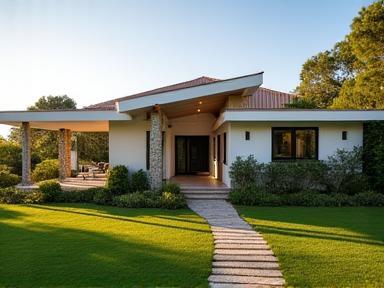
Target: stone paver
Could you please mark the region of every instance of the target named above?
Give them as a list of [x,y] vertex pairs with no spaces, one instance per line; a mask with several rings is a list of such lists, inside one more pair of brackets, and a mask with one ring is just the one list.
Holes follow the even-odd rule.
[[267,243],[263,238],[261,234],[253,230],[251,226],[242,219],[232,205],[224,200],[188,200],[189,207],[201,216],[205,218],[210,225],[214,238],[214,243],[215,247],[213,256],[212,271],[209,280],[210,287],[218,288],[235,287],[241,288],[242,287],[256,288],[267,287],[283,287],[285,282],[276,258]]

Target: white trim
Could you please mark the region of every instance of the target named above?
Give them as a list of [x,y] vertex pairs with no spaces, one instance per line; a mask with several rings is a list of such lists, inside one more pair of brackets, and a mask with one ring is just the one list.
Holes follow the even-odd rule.
[[74,122],[75,121],[117,121],[132,120],[132,118],[129,114],[123,113],[118,113],[115,111],[92,111],[76,110],[74,111],[8,111],[0,112],[0,123],[15,122],[35,122],[68,121]]
[[124,100],[117,103],[118,111],[123,112],[149,107],[158,104],[164,104],[186,100],[207,96],[255,87],[259,87],[263,82],[263,73],[259,73],[242,77],[225,80],[202,85],[155,94]]
[[287,121],[300,122],[304,121],[335,122],[345,121],[346,122],[354,122],[384,120],[384,110],[317,110],[277,110],[273,111],[271,110],[265,111],[261,110],[255,111],[248,111],[244,110],[238,111],[230,110],[228,111],[224,111],[217,120],[212,129],[214,130],[218,129],[223,123],[231,121],[237,122],[241,121],[246,122],[251,121],[255,122],[274,121]]

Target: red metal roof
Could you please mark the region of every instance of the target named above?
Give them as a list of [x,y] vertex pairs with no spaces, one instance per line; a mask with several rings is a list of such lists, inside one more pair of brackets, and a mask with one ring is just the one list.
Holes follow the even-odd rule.
[[[255,91],[253,95],[244,99],[242,103],[240,108],[274,109],[284,108],[284,104],[289,103],[295,96],[294,94],[286,93],[260,87]],[[139,93],[123,97],[92,105],[83,108],[86,110],[116,110],[116,105],[115,103],[129,99],[141,97],[149,95],[181,89],[207,84],[223,80],[204,76],[192,80],[163,87]]]

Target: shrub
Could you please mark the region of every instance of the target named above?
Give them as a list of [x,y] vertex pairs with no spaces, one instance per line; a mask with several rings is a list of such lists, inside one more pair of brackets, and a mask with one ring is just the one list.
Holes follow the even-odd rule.
[[160,196],[152,191],[146,191],[142,192],[135,192],[118,196],[115,196],[112,201],[112,205],[120,207],[133,208],[156,208],[160,207]]
[[280,205],[280,198],[276,195],[267,192],[261,187],[257,185],[253,185],[243,190],[232,190],[229,194],[229,199],[231,203],[241,205],[246,205],[259,206],[263,205],[268,206],[276,206]]
[[352,151],[341,150],[337,150],[335,154],[329,157],[326,163],[328,170],[326,174],[326,182],[329,190],[333,193],[343,193],[353,195],[362,191],[366,190],[367,186],[367,179],[362,172],[362,147],[355,147]]
[[111,190],[110,190],[107,188],[95,188],[93,191],[93,197],[92,201],[97,204],[108,204],[110,203],[112,199]]
[[60,200],[61,195],[62,191],[61,188],[60,183],[55,180],[47,180],[39,183],[38,184],[39,189],[40,191],[44,196],[44,202],[59,202]]
[[141,169],[136,172],[132,174],[131,179],[131,191],[133,192],[140,191],[144,191],[149,189],[149,183],[147,173]]
[[236,160],[232,164],[229,171],[229,175],[231,179],[231,184],[234,189],[238,189],[243,190],[247,189],[247,187],[262,183],[263,181],[263,171],[264,165],[257,162],[253,155],[250,155],[246,158],[236,157]]
[[23,202],[24,196],[22,191],[13,187],[10,187],[6,188],[0,189],[0,203],[9,204],[19,204]]
[[355,205],[358,206],[384,206],[384,195],[380,193],[378,193],[374,191],[369,191],[365,192],[362,192],[355,195],[354,194],[353,200]]
[[130,183],[129,182],[129,176],[127,167],[126,167],[122,165],[118,165],[109,170],[106,184],[106,188],[110,189],[111,194],[115,196],[127,193],[129,190]]
[[10,173],[11,172],[9,167],[7,165],[1,164],[0,165],[0,172],[9,172]]
[[315,190],[320,191],[325,190],[324,179],[326,168],[326,166],[323,162],[319,161],[301,160],[303,161],[289,162],[273,162],[267,165],[265,171],[265,183],[267,192],[278,194],[288,194],[311,190],[311,191]]
[[171,182],[167,182],[163,184],[161,191],[164,192],[169,192],[176,195],[180,194],[181,190],[179,185],[177,183]]
[[20,177],[17,175],[9,173],[11,172],[5,171],[0,171],[0,188],[1,188],[9,187],[17,185],[20,181]]
[[180,209],[186,207],[186,201],[183,194],[174,194],[170,192],[163,192],[163,193],[160,199],[160,204],[162,208],[171,209]]
[[57,179],[59,176],[59,161],[55,159],[51,159],[49,160],[45,160],[38,164],[36,166],[32,174],[32,177],[33,181],[38,182],[46,180]]
[[33,191],[29,192],[22,192],[24,193],[24,197],[23,202],[25,204],[36,204],[43,203],[44,201],[44,196],[42,192],[38,191]]
[[70,191],[62,191],[60,198],[60,202],[69,203],[92,203],[94,198],[94,194],[99,190],[102,189],[106,189],[104,188],[91,188],[86,190]]

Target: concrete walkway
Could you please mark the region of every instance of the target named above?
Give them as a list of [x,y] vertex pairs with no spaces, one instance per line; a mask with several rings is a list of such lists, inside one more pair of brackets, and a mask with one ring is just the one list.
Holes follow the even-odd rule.
[[211,287],[283,287],[285,283],[276,258],[266,242],[259,233],[253,230],[251,226],[242,219],[232,205],[224,200],[188,200],[188,206],[198,214],[207,220],[210,225],[214,238],[214,253],[212,267],[212,272],[208,280]]

